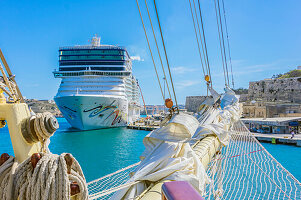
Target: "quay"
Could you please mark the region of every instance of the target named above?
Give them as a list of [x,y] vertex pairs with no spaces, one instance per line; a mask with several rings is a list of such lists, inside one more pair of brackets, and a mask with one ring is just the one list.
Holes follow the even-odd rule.
[[[291,134],[269,133],[271,132],[259,133],[251,132],[252,135],[255,136],[258,141],[262,142],[266,142],[276,144],[282,144],[295,145],[299,147],[301,147],[301,134],[295,134],[294,138],[291,138]],[[300,117],[296,118],[274,118],[260,119],[262,120],[256,119],[242,119],[242,121],[246,124],[248,128],[252,127],[253,124],[260,124],[262,129],[263,129],[264,125],[276,126],[277,128],[281,127],[281,130],[292,128],[292,126],[290,126],[292,121],[300,121]],[[129,129],[141,130],[150,131],[160,128],[159,123],[139,123],[135,122],[135,123],[130,124],[126,127]],[[298,126],[293,128],[297,128],[297,130],[301,130],[299,128],[299,124],[298,122]],[[274,126],[273,128],[270,128],[270,130],[275,130]],[[283,124],[283,122],[287,123],[288,124]],[[289,129],[285,131],[289,132]],[[253,123],[251,126],[249,124]]]
[[[253,133],[251,132],[252,135],[255,136],[258,141],[262,142],[266,142],[274,144],[282,144],[295,145],[299,147],[301,147],[301,134],[299,135],[295,135],[294,138],[291,139],[291,135],[289,134],[271,134]],[[155,126],[137,125],[128,125],[127,128],[129,129],[133,129],[140,130],[151,131],[160,128],[160,126]]]
[[135,125],[131,124],[127,126],[128,129],[132,129],[141,130],[150,131],[160,128],[160,126],[150,125]]
[[[280,143],[283,144],[292,144],[297,146],[301,146],[301,135],[295,133],[301,133],[301,117],[278,117],[274,118],[243,118],[241,119],[254,136],[261,142],[270,142],[274,144]],[[295,134],[294,138],[291,138],[291,134],[289,133],[293,130]]]
[[295,145],[299,147],[301,147],[301,135],[295,135],[294,138],[291,139],[291,135],[289,134],[269,134],[255,133],[251,133],[252,135],[256,137],[258,141],[263,142],[269,142],[275,144],[288,144]]
[[257,132],[271,134],[288,134],[293,130],[297,133],[301,133],[301,117],[277,117],[273,118],[240,118],[251,132]]

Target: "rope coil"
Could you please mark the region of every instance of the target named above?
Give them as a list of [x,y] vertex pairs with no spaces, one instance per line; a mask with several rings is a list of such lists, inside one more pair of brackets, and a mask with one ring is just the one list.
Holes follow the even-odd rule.
[[43,113],[39,113],[30,117],[26,119],[22,122],[22,134],[27,143],[31,144],[39,142],[42,144],[42,151],[46,151],[47,147],[44,145],[46,145],[46,141],[50,138],[59,127],[57,119],[50,113],[49,112],[45,112]]
[[[3,200],[21,200],[25,199],[38,200],[69,200],[71,195],[75,195],[72,191],[72,184],[78,185],[78,190],[80,193],[75,196],[77,199],[86,200],[88,199],[88,192],[85,177],[79,164],[71,154],[61,154],[61,155],[41,153],[41,159],[34,165],[31,157],[20,164],[14,162],[14,157],[10,156],[8,160],[3,163],[0,167],[0,198]],[[68,164],[66,161],[66,157],[71,157],[72,161],[70,169],[70,173],[68,173]]]

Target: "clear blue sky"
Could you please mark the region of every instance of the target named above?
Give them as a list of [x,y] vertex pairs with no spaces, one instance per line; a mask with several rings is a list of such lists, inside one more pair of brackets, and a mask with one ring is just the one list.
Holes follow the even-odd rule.
[[[0,0],[0,46],[13,72],[24,96],[28,98],[47,99],[53,99],[59,86],[60,79],[55,79],[52,74],[53,70],[58,67],[58,47],[80,44],[87,44],[89,40],[95,33],[102,37],[101,42],[105,44],[113,44],[127,47],[131,56],[139,56],[141,61],[133,61],[133,71],[140,83],[147,104],[160,104],[162,101],[143,31],[135,0],[74,0],[70,1],[54,0],[48,1]],[[301,64],[300,48],[301,44],[301,23],[300,19],[301,1],[297,0],[282,1],[278,0],[224,0],[225,2],[232,57],[234,76],[236,87],[248,87],[248,82],[269,78],[274,74],[286,72]],[[175,84],[179,103],[185,103],[185,97],[191,95],[204,95],[206,90],[202,75],[189,7],[189,0],[158,0],[158,7]],[[210,61],[212,69],[214,87],[220,92],[223,88],[223,75],[219,51],[217,30],[213,0],[201,0]],[[152,1],[148,1],[153,15]],[[144,20],[147,21],[145,10],[143,6]],[[139,0],[142,7],[144,1]]]

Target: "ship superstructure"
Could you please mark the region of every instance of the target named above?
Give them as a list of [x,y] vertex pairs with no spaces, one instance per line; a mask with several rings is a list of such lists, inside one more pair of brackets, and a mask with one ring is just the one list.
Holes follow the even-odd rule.
[[137,82],[135,78],[132,74],[132,63],[129,55],[126,49],[121,47],[110,45],[100,45],[100,38],[94,36],[91,42],[91,45],[66,47],[59,48],[59,70],[53,72],[55,77],[62,79],[58,92],[54,99],[58,107],[66,119],[73,127],[84,130],[123,126],[126,126],[127,123],[137,119],[140,115],[139,92]]

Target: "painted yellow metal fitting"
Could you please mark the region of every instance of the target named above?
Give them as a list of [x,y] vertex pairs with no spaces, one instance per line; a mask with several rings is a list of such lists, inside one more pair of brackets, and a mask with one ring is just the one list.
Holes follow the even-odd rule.
[[18,162],[20,163],[25,160],[29,157],[34,153],[38,153],[41,147],[40,143],[35,143],[31,144],[27,143],[23,137],[22,132],[22,122],[31,116],[30,112],[26,103],[12,103],[10,104],[2,101],[2,97],[3,93],[2,92],[2,96],[0,92],[0,121],[6,121],[7,123],[15,156]]
[[210,79],[209,75],[205,75],[205,81],[208,82],[210,81]]
[[4,90],[0,89],[0,104],[6,104],[6,99],[3,93],[3,91]]

